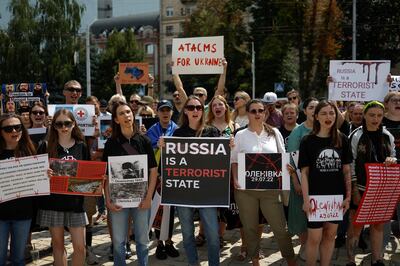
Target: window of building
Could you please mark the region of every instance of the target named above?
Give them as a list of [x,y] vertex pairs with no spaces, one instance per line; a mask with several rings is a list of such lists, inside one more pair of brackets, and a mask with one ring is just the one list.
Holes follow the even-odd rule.
[[168,55],[172,54],[172,44],[167,44],[166,47],[166,54]]
[[174,26],[170,25],[168,26],[166,26],[166,35],[168,36],[172,36],[174,33]]
[[166,10],[166,15],[167,17],[171,17],[175,14],[174,13],[173,7],[167,7]]
[[154,45],[152,44],[146,44],[145,47],[146,54],[153,54],[154,52]]

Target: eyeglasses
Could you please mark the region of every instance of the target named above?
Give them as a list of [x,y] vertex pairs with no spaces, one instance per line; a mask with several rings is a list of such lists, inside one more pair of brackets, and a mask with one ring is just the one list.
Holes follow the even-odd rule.
[[43,111],[32,111],[32,114],[35,115],[43,115],[46,113]]
[[66,121],[57,121],[54,123],[54,127],[58,129],[60,129],[64,127],[64,126],[68,128],[71,128],[73,124],[73,121],[68,121],[68,120]]
[[70,88],[66,88],[65,90],[71,93],[75,93],[73,92],[77,93],[81,93],[82,91],[82,89],[80,88],[68,87]]
[[130,100],[130,101],[131,104],[136,103],[134,104],[139,104],[139,100]]
[[181,96],[178,94],[173,94],[173,98],[174,96],[175,98]]
[[263,109],[253,109],[248,112],[252,114],[257,114],[257,113],[261,114],[265,112],[265,110]]
[[189,111],[194,111],[196,109],[198,111],[202,111],[203,109],[204,108],[200,105],[187,105],[185,108]]
[[23,131],[22,130],[22,124],[17,124],[19,125],[15,125],[5,126],[0,129],[4,130],[7,133],[11,133],[15,130],[17,132]]
[[194,96],[199,97],[199,98],[204,96],[206,94],[202,93],[195,93]]
[[244,98],[240,97],[238,97],[238,96],[234,98],[234,101],[239,101],[239,100]]
[[294,97],[288,97],[288,99],[289,101],[294,100],[298,99],[297,98],[297,96],[292,96]]
[[398,98],[391,98],[390,101],[392,103],[396,103],[394,104],[399,103],[400,103],[400,99]]

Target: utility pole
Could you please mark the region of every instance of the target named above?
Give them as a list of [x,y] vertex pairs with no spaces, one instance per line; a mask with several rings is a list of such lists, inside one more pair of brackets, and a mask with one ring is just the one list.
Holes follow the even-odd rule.
[[255,57],[254,42],[250,43],[252,44],[252,58],[251,62],[252,78],[252,99],[256,98],[255,97]]
[[353,13],[352,18],[353,16],[352,23],[352,60],[356,60],[356,38],[357,33],[356,24],[356,14],[357,16],[356,7],[356,0],[353,0]]

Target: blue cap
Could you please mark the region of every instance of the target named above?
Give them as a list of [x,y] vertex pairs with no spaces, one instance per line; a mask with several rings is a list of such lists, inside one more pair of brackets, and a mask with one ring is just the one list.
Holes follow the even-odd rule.
[[158,111],[162,108],[167,107],[171,109],[172,111],[173,107],[170,101],[166,100],[162,100],[158,103],[157,107],[157,111]]

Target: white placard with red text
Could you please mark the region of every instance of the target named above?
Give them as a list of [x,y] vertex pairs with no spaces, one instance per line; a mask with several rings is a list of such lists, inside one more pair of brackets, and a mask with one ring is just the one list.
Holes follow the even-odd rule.
[[343,199],[343,195],[310,195],[309,197],[311,210],[308,219],[311,222],[340,221],[344,220],[343,219],[343,211],[342,207]]
[[333,78],[332,82],[329,82],[329,100],[346,101],[369,101],[374,100],[383,101],[384,97],[387,93],[389,89],[389,84],[387,81],[387,77],[390,72],[390,60],[376,60],[372,61],[360,60],[350,60],[346,61],[336,60],[330,60],[329,75]]
[[173,39],[172,48],[172,60],[173,64],[172,69],[172,74],[219,74],[223,73],[222,59],[224,58],[224,36],[214,36],[212,37],[182,38],[177,38]]

